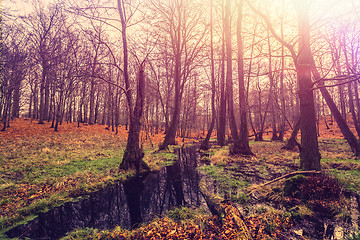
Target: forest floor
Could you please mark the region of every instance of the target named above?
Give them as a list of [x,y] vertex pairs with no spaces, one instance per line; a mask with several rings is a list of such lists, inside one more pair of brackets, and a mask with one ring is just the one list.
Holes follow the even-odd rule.
[[[255,157],[229,156],[227,147],[220,148],[215,146],[202,153],[201,160],[203,164],[198,170],[216,184],[207,187],[215,189],[220,199],[229,199],[239,208],[246,226],[254,239],[321,239],[345,239],[351,233],[355,233],[349,239],[360,239],[357,223],[354,219],[359,210],[354,209],[354,201],[359,202],[360,184],[360,163],[353,156],[347,144],[339,134],[337,127],[333,125],[327,130],[321,124],[319,141],[322,158],[323,174],[304,177],[298,176],[277,181],[264,187],[258,185],[299,169],[299,153],[280,150],[284,143],[280,142],[249,142]],[[42,125],[23,119],[18,119],[11,122],[11,127],[0,133],[0,233],[19,222],[28,220],[37,214],[93,191],[119,180],[123,180],[134,174],[133,172],[119,172],[118,169],[126,142],[127,130],[122,126],[117,134],[101,125],[87,125],[72,123],[63,123],[58,132],[54,132],[49,122]],[[198,209],[180,208],[169,212],[167,216],[144,224],[139,228],[132,231],[116,228],[112,230],[80,229],[68,234],[64,239],[160,239],[236,239],[237,229],[226,218],[221,221]],[[156,148],[163,138],[163,134],[151,135],[142,134],[141,138],[145,154],[145,160],[154,171],[170,163],[173,157],[170,150],[164,153],[156,153]],[[185,139],[185,143],[195,139]],[[182,144],[183,138],[177,141]]]

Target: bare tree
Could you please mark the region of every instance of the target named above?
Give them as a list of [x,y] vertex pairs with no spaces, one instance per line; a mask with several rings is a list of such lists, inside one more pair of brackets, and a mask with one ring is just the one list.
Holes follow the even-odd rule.
[[239,90],[240,117],[239,136],[239,149],[237,152],[242,154],[249,155],[253,154],[250,149],[249,142],[248,124],[247,113],[247,108],[248,104],[245,90],[245,84],[244,61],[244,56],[243,58],[244,52],[243,48],[242,29],[243,9],[244,1],[240,0],[238,4],[238,12],[237,33],[238,57],[238,68]]
[[294,50],[293,46],[280,37],[275,31],[268,17],[255,8],[248,0],[247,2],[252,10],[264,19],[270,31],[275,38],[288,49],[294,62],[296,68],[300,102],[300,122],[301,138],[300,161],[300,168],[306,170],[321,170],[320,160],[321,158],[318,145],[316,126],[316,118],[313,93],[312,88],[313,83],[311,78],[312,68],[312,56],[310,46],[310,26],[308,17],[308,13],[310,5],[310,1],[305,1],[295,0],[294,2],[298,20],[298,31],[299,35],[298,46],[298,53]]
[[168,2],[152,1],[152,11],[155,13],[156,21],[153,25],[166,35],[160,36],[159,34],[160,42],[166,43],[166,44],[171,50],[172,71],[174,88],[173,99],[173,107],[169,126],[166,130],[166,134],[163,142],[159,147],[160,150],[165,149],[170,145],[176,144],[175,140],[180,120],[181,106],[185,85],[190,78],[194,76],[194,70],[197,64],[195,62],[199,57],[205,34],[208,29],[198,25],[203,24],[201,6],[193,6],[192,1],[184,0],[173,0]]
[[215,82],[215,66],[214,59],[213,28],[214,27],[213,20],[213,0],[210,0],[210,61],[211,81],[211,109],[212,113],[211,118],[211,122],[209,126],[207,134],[203,142],[202,141],[201,149],[208,149],[209,145],[209,141],[213,131],[215,124],[216,119],[215,98],[216,91]]
[[27,59],[28,55],[26,47],[28,36],[23,29],[15,25],[2,25],[2,34],[1,48],[2,52],[1,67],[2,67],[0,77],[1,81],[0,88],[0,115],[2,118],[3,128],[0,130],[5,131],[6,127],[9,127],[9,122],[11,118],[19,117],[21,88],[27,72]]

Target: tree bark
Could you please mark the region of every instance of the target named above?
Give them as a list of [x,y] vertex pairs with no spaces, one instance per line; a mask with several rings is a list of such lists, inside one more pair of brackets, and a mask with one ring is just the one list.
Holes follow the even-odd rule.
[[300,129],[300,117],[296,122],[294,126],[294,128],[289,139],[288,140],[286,145],[281,148],[282,149],[293,151],[297,150],[296,149],[296,147],[298,147],[300,151],[301,147],[300,145],[297,141],[297,135]]
[[133,109],[133,104],[132,95],[129,76],[128,69],[128,51],[126,30],[127,28],[125,16],[124,0],[118,0],[117,5],[119,13],[122,26],[123,56],[124,57],[123,62],[124,66],[123,71],[125,83],[126,91],[126,96],[128,104],[129,120],[129,130],[126,149],[125,149],[122,161],[119,168],[125,170],[134,169],[138,172],[142,170],[142,169],[149,170],[149,168],[143,160],[143,152],[139,145],[139,138],[141,127],[141,121],[140,121],[143,111],[145,92],[144,62],[140,64],[139,69],[138,81],[137,86],[137,96],[134,108]]
[[238,20],[237,33],[238,55],[238,67],[239,89],[239,97],[240,111],[239,142],[239,146],[238,153],[246,155],[253,155],[250,149],[249,142],[248,122],[247,115],[247,108],[248,104],[247,102],[247,98],[245,94],[244,66],[243,51],[243,44],[241,31],[242,31],[243,6],[243,0],[240,0],[238,7]]
[[175,31],[176,31],[176,38],[174,44],[174,59],[175,63],[174,70],[174,83],[175,87],[174,100],[174,107],[171,121],[168,129],[167,129],[165,137],[163,143],[160,145],[159,150],[163,150],[169,147],[168,145],[176,145],[176,133],[178,129],[180,119],[181,103],[181,70],[182,66],[181,61],[181,52],[182,48],[181,44],[181,40],[182,15],[178,16],[179,23],[178,21]]
[[169,127],[166,132],[165,138],[162,144],[160,145],[159,150],[163,150],[167,148],[170,145],[175,145],[176,143],[175,139],[176,137],[176,131],[177,133],[180,118],[181,100],[180,92],[181,68],[181,56],[179,52],[178,52],[175,57],[175,75],[174,79],[175,85],[174,106],[174,108],[171,121]]
[[211,75],[211,105],[212,117],[207,134],[205,138],[200,147],[200,149],[204,149],[205,150],[209,148],[209,141],[215,125],[216,116],[215,101],[215,91],[216,93],[215,84],[215,78],[214,59],[213,38],[213,10],[213,0],[210,0],[210,28],[210,47]]
[[297,55],[292,45],[287,42],[276,33],[268,17],[260,12],[248,1],[247,2],[253,11],[265,20],[267,26],[274,37],[277,40],[289,50],[297,71],[297,78],[299,90],[300,108],[300,120],[301,138],[300,161],[300,168],[304,170],[320,170],[321,168],[320,162],[321,156],[319,151],[316,130],[316,119],[314,101],[312,86],[311,74],[313,66],[313,59],[310,47],[310,27],[308,15],[310,3],[310,0],[296,0],[294,1],[298,19],[299,38],[298,42],[299,48]]
[[[332,115],[333,115],[344,137],[347,141],[350,146],[352,151],[356,156],[360,156],[360,146],[359,142],[356,137],[351,131],[345,120],[342,116],[342,115],[338,109],[331,96],[327,89],[324,87],[324,83],[323,81],[319,81],[318,86],[322,95],[331,111]],[[312,70],[315,80],[320,80],[321,79],[320,74],[316,68],[315,67],[314,61],[312,58],[312,66],[313,66]]]
[[225,145],[225,141],[226,121],[226,105],[225,84],[225,39],[224,32],[223,30],[222,39],[222,49],[221,66],[220,87],[220,94],[219,113],[217,131],[217,139],[218,143],[221,147]]
[[226,91],[228,110],[229,121],[229,125],[231,132],[231,136],[234,144],[230,148],[230,154],[239,154],[241,149],[240,148],[240,144],[238,132],[235,118],[234,109],[233,87],[232,70],[232,59],[231,34],[230,17],[231,1],[227,0],[225,8],[224,30],[225,34],[226,56]]
[[[279,141],[283,141],[284,139],[285,130],[286,120],[285,102],[284,83],[284,74],[285,64],[284,47],[285,46],[281,45],[281,64],[280,83],[280,94],[281,110],[282,114],[281,115],[281,123],[279,131]],[[281,18],[281,36],[283,39],[283,18]]]
[[358,136],[360,136],[360,126],[355,110],[353,97],[352,86],[352,82],[348,83],[348,87],[349,103],[349,109],[353,120],[354,126]]
[[126,149],[125,148],[123,159],[120,165],[120,169],[124,169],[125,170],[130,169],[134,169],[138,172],[143,169],[149,170],[148,165],[142,160],[144,155],[142,149],[140,149],[139,144],[140,143],[139,139],[141,127],[141,121],[140,121],[143,111],[145,92],[145,82],[144,71],[144,67],[141,63],[139,71],[137,91],[137,96],[135,105],[129,120],[129,130]]
[[304,170],[321,170],[320,160],[321,156],[319,151],[316,127],[316,118],[313,93],[312,88],[311,69],[312,71],[312,56],[310,48],[310,28],[308,16],[309,6],[310,4],[308,0],[305,4],[297,0],[296,7],[298,18],[299,36],[300,34],[299,43],[299,48],[296,65],[299,90],[300,108],[300,122],[301,138],[300,161],[300,168]]

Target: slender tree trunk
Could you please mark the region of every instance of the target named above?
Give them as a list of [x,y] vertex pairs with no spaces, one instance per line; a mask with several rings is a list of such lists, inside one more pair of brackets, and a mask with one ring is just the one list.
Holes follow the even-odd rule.
[[218,124],[217,135],[217,139],[218,143],[221,147],[225,145],[225,141],[226,121],[226,104],[225,85],[225,39],[224,32],[223,30],[222,41],[222,50],[221,67],[220,88],[220,96],[219,113]]
[[355,112],[353,96],[352,87],[352,82],[348,83],[348,87],[349,103],[349,109],[351,113],[352,117],[356,132],[357,132],[358,136],[360,136],[360,126],[358,121],[357,116]]
[[5,100],[3,110],[2,118],[3,128],[2,127],[1,131],[5,131],[8,126],[9,128],[9,123],[11,107],[11,99],[12,91],[7,90],[5,93]]
[[270,41],[270,35],[268,30],[268,40],[269,60],[269,78],[270,82],[269,97],[269,102],[271,114],[271,122],[272,132],[272,136],[271,140],[278,140],[276,123],[275,110],[274,103],[275,105],[275,95],[274,90],[275,92],[274,86],[275,88],[274,80],[274,76],[272,70],[272,55]]
[[[321,81],[317,84],[320,88],[320,91],[328,106],[344,137],[347,141],[353,152],[356,156],[360,156],[360,146],[359,142],[356,137],[351,131],[345,120],[342,116],[342,115],[338,109],[331,96],[327,89],[324,87],[324,83],[325,82]],[[314,66],[314,60],[312,64],[313,67],[312,72],[314,76],[315,80],[317,80],[321,79],[320,74]]]
[[[354,89],[355,101],[355,105],[357,110],[357,114],[358,124],[360,124],[360,101],[358,89],[358,83],[356,80],[354,83]],[[360,140],[360,136],[359,134],[359,138]]]
[[181,79],[181,48],[180,43],[181,39],[181,19],[176,29],[177,33],[177,39],[175,45],[175,64],[174,69],[175,67],[174,82],[175,87],[174,102],[174,107],[171,121],[168,129],[167,129],[165,137],[163,143],[160,145],[159,150],[163,150],[167,148],[169,144],[170,145],[175,145],[177,141],[175,141],[180,119],[181,103],[181,85],[180,87]]
[[326,124],[326,129],[329,130],[330,128],[327,122],[327,118],[325,110],[325,105],[323,97],[322,100],[322,109],[324,120],[325,126]]
[[216,118],[215,99],[215,91],[216,93],[215,84],[215,78],[214,59],[213,38],[213,0],[210,0],[210,28],[210,47],[211,75],[211,106],[212,116],[208,131],[204,141],[203,141],[201,145],[201,149],[208,149],[209,145],[209,141],[214,127]]
[[39,124],[44,124],[45,116],[45,95],[44,97],[45,91],[46,71],[46,62],[44,54],[41,54],[42,60],[42,73],[40,87],[40,99],[39,116]]
[[[32,92],[30,94],[29,101],[28,116],[30,120],[32,116],[32,111],[33,97],[33,93]],[[0,111],[1,113],[1,108]]]
[[90,87],[89,105],[89,115],[88,122],[91,126],[94,122],[94,118],[95,100],[95,81],[92,76],[91,78]]
[[[279,134],[279,141],[283,141],[284,139],[285,130],[286,120],[286,113],[285,102],[284,83],[284,76],[285,62],[284,51],[284,47],[285,46],[281,45],[281,63],[280,82],[280,94],[281,110],[282,114],[281,115],[281,122]],[[283,39],[283,20],[281,17],[281,36]]]
[[[357,112],[357,116],[356,119],[358,120],[356,120],[358,125],[360,125],[360,102],[358,90],[358,82],[356,81],[352,84],[354,84],[354,90],[355,100],[355,104],[354,104],[356,108]],[[360,140],[360,132],[358,135],[358,136]]]
[[[344,90],[343,85],[339,85],[338,87],[339,97],[340,107],[342,116],[346,122],[347,114],[345,102]],[[341,84],[341,81],[337,82],[340,84]]]

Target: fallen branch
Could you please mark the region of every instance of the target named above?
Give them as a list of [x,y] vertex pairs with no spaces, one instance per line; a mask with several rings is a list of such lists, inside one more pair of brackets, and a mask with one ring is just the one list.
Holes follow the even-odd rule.
[[278,181],[282,179],[289,178],[296,175],[304,175],[317,174],[321,173],[321,171],[313,170],[309,171],[297,171],[289,173],[277,178],[265,183],[250,187],[250,188],[254,188],[248,193],[248,195],[252,194],[252,192],[258,188],[261,188],[265,186],[273,183]]

